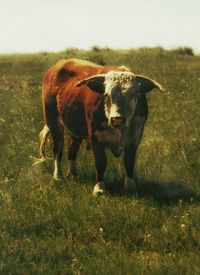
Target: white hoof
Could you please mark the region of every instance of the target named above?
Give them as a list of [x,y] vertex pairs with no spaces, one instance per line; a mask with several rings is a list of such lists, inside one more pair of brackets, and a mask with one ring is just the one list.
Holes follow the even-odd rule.
[[125,176],[124,185],[125,190],[130,191],[136,191],[136,185],[134,179],[129,177]]
[[59,169],[59,171],[56,169],[54,172],[53,176],[53,180],[56,181],[63,181],[64,177],[63,176],[62,170]]
[[103,194],[105,190],[105,183],[103,182],[98,182],[95,186],[93,190],[93,196],[94,196],[97,197],[95,196],[103,195]]

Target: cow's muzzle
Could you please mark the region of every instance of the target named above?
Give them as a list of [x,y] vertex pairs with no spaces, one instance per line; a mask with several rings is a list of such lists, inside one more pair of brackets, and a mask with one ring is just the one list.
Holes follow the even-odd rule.
[[120,128],[124,126],[126,122],[126,118],[121,116],[117,116],[119,117],[111,117],[110,122],[111,122],[111,126],[115,128]]

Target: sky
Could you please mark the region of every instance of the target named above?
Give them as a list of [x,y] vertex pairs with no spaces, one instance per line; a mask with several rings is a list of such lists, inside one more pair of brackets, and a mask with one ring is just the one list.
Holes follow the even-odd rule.
[[51,51],[55,52],[64,50],[68,48],[77,48],[88,49],[96,45],[103,47],[108,47],[121,49],[125,49],[141,47],[151,47],[160,46],[166,48],[175,48],[181,46],[185,46],[192,47],[196,53],[200,53],[200,0],[93,0],[0,0],[0,53],[13,53]]

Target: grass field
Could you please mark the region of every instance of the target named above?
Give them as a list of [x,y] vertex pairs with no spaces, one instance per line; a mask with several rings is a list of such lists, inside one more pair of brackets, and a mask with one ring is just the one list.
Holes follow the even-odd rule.
[[[130,50],[114,50],[95,47],[89,51],[70,49],[60,53],[47,53],[0,56],[0,210],[0,274],[200,274],[200,123],[199,115],[200,97],[200,56],[188,55],[180,51],[166,51],[161,48]],[[122,158],[116,159],[108,152],[108,165],[106,176],[108,191],[104,197],[92,198],[92,192],[95,180],[95,174],[92,154],[87,152],[84,143],[79,154],[78,163],[79,177],[74,180],[56,183],[52,180],[53,162],[49,161],[39,166],[32,166],[31,156],[38,157],[38,135],[43,126],[41,99],[41,82],[44,71],[60,59],[72,57],[82,58],[103,64],[127,65],[138,73],[151,77],[161,83],[169,91],[165,94],[154,91],[148,95],[149,109],[149,117],[137,157],[136,169],[138,180],[138,194],[125,194],[120,187],[123,177]],[[65,153],[63,161],[63,170],[66,174],[67,161]],[[52,155],[50,144],[48,144],[48,156]]]

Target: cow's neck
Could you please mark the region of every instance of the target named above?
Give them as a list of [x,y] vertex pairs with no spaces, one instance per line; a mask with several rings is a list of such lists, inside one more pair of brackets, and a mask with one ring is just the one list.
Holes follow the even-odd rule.
[[105,146],[110,148],[114,156],[119,156],[123,150],[125,146],[125,144],[126,128],[122,129],[114,129],[113,127],[109,126],[107,121],[103,121],[101,125],[101,130],[96,130],[95,134],[99,142],[103,143]]

